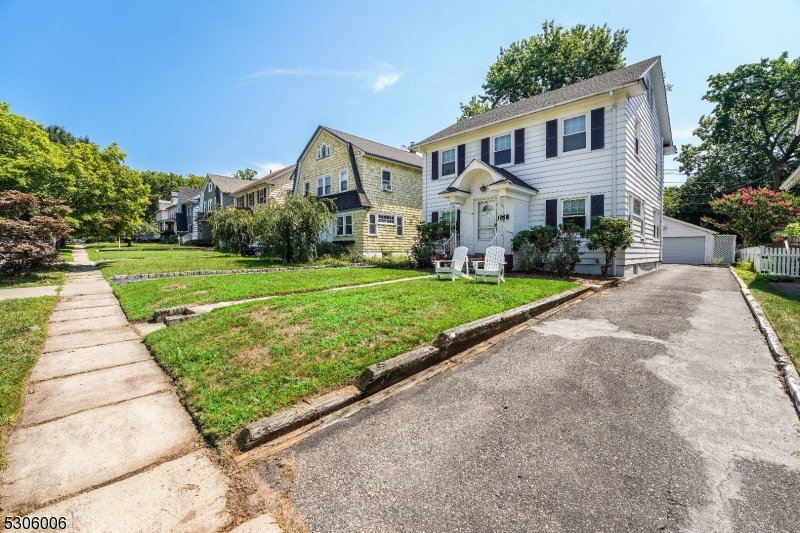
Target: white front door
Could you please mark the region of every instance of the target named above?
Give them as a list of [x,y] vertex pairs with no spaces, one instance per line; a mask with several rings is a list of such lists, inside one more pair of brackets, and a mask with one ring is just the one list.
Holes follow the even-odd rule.
[[496,209],[496,201],[481,201],[477,203],[477,213],[476,220],[477,224],[476,233],[477,237],[475,251],[477,253],[484,253],[492,240],[495,237],[497,216]]

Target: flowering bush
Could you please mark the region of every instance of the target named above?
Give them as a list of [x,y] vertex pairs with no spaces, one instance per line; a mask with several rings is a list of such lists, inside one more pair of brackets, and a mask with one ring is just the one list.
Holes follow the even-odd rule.
[[41,268],[54,265],[60,260],[55,245],[57,240],[67,237],[71,231],[63,217],[70,210],[59,202],[51,199],[40,200],[32,195],[11,190],[0,193],[0,271],[11,276],[15,276]]
[[761,241],[773,233],[782,229],[788,224],[800,217],[800,200],[786,192],[777,192],[765,188],[759,189],[748,187],[724,196],[711,202],[712,211],[719,218],[702,217],[703,223],[723,231],[737,233],[745,247],[758,245]]

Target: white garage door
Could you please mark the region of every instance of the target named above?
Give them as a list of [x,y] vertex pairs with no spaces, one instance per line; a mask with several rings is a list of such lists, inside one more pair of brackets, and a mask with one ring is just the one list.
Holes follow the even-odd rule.
[[663,263],[694,264],[705,264],[705,237],[665,237],[663,241]]

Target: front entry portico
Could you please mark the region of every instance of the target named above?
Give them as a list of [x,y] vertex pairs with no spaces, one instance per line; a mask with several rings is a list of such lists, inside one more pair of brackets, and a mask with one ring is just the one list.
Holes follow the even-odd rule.
[[529,226],[529,200],[539,191],[504,169],[493,166],[478,160],[473,160],[441,195],[449,200],[451,206],[461,211],[461,224],[460,245],[468,247],[470,253],[485,253],[487,247],[494,245],[504,247],[510,254],[512,237],[519,231]]

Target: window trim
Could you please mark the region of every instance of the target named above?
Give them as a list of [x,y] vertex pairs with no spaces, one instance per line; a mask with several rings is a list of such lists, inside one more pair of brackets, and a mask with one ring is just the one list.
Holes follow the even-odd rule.
[[637,118],[634,125],[634,155],[639,156],[641,152],[641,120]]
[[[378,237],[378,232],[377,213],[368,213],[367,217],[368,227],[368,236],[373,236]],[[373,230],[373,225],[374,227],[374,233]]]
[[310,193],[310,181],[306,180],[304,183],[304,195],[308,196]]
[[[332,178],[331,174],[326,174],[317,178],[317,197],[321,197],[328,196],[332,194]],[[326,187],[330,189],[326,194]],[[325,182],[326,178],[328,181],[327,186]],[[320,190],[322,190],[322,194],[320,194]]]
[[[585,111],[585,112],[563,117],[559,121],[559,130],[558,141],[559,155],[570,155],[590,152],[590,144],[589,133],[591,128],[590,123],[590,115],[591,111]],[[583,130],[585,144],[584,148],[568,151],[564,151],[564,124],[566,120],[581,117],[579,116],[584,116],[584,132]]]
[[[457,148],[455,145],[451,148],[439,150],[439,177],[456,177],[458,173],[457,166],[458,156],[457,152]],[[452,162],[453,166],[453,173],[444,175],[444,165],[443,156],[445,152],[453,150],[454,158]]]
[[590,208],[591,202],[591,195],[586,195],[582,196],[570,196],[558,198],[557,213],[557,224],[562,225],[564,224],[564,201],[580,200],[584,201],[584,215],[585,220],[583,229],[589,229],[591,222]]
[[[645,202],[635,195],[630,195],[630,211],[631,217],[635,217],[643,220],[645,211]],[[640,206],[640,215],[635,214],[634,209],[635,202],[639,202]]]
[[405,237],[405,218],[403,214],[395,215],[395,236],[399,238]]
[[[396,215],[388,213],[382,212],[378,212],[380,213],[376,213],[376,220],[378,225],[396,225]],[[379,217],[390,217],[393,219],[390,221],[381,221]]]
[[[490,137],[490,160],[492,161],[492,165],[499,168],[503,168],[514,165],[514,149],[515,151],[514,142],[514,131],[512,130],[505,133],[498,134]],[[505,163],[499,165],[495,163],[495,139],[508,136],[510,140],[510,158],[509,163]]]
[[322,142],[317,150],[317,160],[323,159],[331,155],[331,149],[327,142]]
[[267,194],[266,193],[266,188],[259,188],[257,192],[257,202],[258,204],[262,204],[266,203]]
[[[392,169],[382,167],[380,176],[381,192],[394,192],[393,181],[393,173]],[[387,190],[384,186],[383,180],[384,172],[389,172],[389,187]]]
[[[353,214],[341,214],[336,216],[337,221],[337,225],[335,237],[353,237]],[[347,218],[350,218],[350,233],[347,232]],[[343,228],[342,229],[342,233],[339,235],[339,227]]]
[[[338,173],[339,179],[338,184],[339,192],[344,192],[349,190],[349,170],[345,168],[346,169],[340,169]],[[342,183],[344,180],[345,186],[344,190],[342,187]],[[344,174],[345,178],[346,179],[342,180],[342,176]]]

